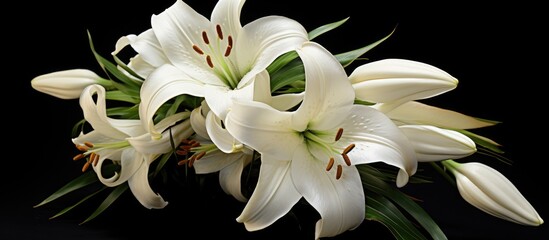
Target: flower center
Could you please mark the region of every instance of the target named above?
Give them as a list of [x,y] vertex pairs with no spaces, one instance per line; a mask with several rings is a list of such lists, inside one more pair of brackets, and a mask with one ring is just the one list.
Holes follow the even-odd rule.
[[228,87],[235,90],[241,78],[242,77],[235,63],[233,63],[229,57],[232,51],[234,44],[232,35],[224,36],[221,26],[218,24],[216,27],[216,37],[212,43],[206,31],[202,31],[201,36],[203,42],[196,43],[192,46],[193,50],[199,55],[204,58],[204,61],[223,82]]
[[189,167],[192,167],[195,161],[199,160],[207,154],[219,149],[213,144],[201,144],[197,141],[193,139],[190,140],[186,139],[181,142],[180,147],[176,150],[176,154],[181,156],[185,156],[185,158],[177,163],[180,166],[185,164]]
[[348,155],[349,152],[354,149],[355,145],[352,143],[344,148],[342,147],[343,145],[339,141],[343,134],[343,128],[339,128],[335,134],[335,138],[328,138],[325,136],[333,136],[333,133],[315,132],[316,131],[307,130],[302,133],[308,144],[313,144],[319,147],[324,151],[327,156],[329,156],[326,168],[326,171],[331,171],[336,163],[337,160],[337,163],[335,170],[335,176],[338,181],[341,178],[343,169],[343,163],[347,166],[351,166],[351,161]]
[[120,149],[131,145],[126,141],[121,141],[119,142],[104,143],[94,144],[90,142],[86,142],[83,144],[78,144],[74,146],[81,152],[83,152],[73,157],[73,160],[76,161],[82,159],[86,159],[86,161],[82,168],[82,172],[85,172],[91,165],[96,166],[99,160],[100,156],[97,152],[107,149]]

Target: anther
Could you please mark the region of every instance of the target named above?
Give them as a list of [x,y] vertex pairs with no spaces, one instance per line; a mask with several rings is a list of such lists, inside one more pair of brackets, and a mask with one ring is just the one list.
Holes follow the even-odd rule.
[[89,148],[86,146],[80,145],[76,145],[76,147],[79,151],[86,152]]
[[228,46],[227,46],[224,56],[227,57],[230,55],[232,48],[230,45]]
[[209,44],[209,41],[206,31],[203,31],[202,34],[203,41],[207,44]]
[[202,151],[204,152],[200,152],[197,156],[196,154],[195,160],[199,160],[200,159],[205,155],[206,155],[206,152]]
[[207,64],[208,64],[210,68],[214,68],[214,66],[210,56],[208,54],[206,58]]
[[193,45],[193,50],[195,50],[195,52],[199,53],[197,54],[203,55],[204,53],[197,45]]
[[328,164],[326,168],[326,171],[330,171],[334,164],[334,158],[332,157],[330,157]]
[[85,157],[85,155],[83,154],[79,154],[73,157],[73,159],[74,161],[79,160]]
[[86,142],[84,143],[87,147],[92,148],[94,147],[93,143],[89,142]]
[[339,128],[335,138],[335,141],[341,140],[340,139],[342,136],[343,132],[343,128]]
[[94,167],[97,166],[100,156],[98,154],[94,154],[92,159],[91,160],[93,164]]
[[356,144],[351,144],[345,148],[342,154],[346,154],[350,152],[350,151],[354,149],[355,145]]
[[220,40],[223,40],[223,35],[222,30],[220,25],[218,24],[217,26],[216,24],[216,28],[217,34]]
[[229,35],[228,38],[228,47],[229,45],[232,49],[233,43],[233,39],[231,35]]
[[346,154],[341,154],[347,166],[351,166],[351,162],[349,156]]
[[181,166],[187,164],[187,162],[190,160],[186,159],[183,159],[185,160],[178,161],[177,164],[179,166]]
[[82,172],[85,172],[89,167],[91,163],[91,161],[86,161],[86,162],[82,168]]
[[343,170],[341,165],[337,165],[336,180],[339,180],[340,179],[342,174],[342,170]]

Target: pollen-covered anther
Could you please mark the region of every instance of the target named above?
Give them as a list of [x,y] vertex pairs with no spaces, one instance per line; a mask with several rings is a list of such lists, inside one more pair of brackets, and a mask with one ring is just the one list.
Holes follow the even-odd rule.
[[83,172],[85,172],[89,167],[91,163],[91,161],[89,158],[85,163],[81,170]]
[[350,144],[350,145],[346,147],[342,153],[343,154],[347,154],[354,149],[355,145],[356,144]]
[[339,141],[342,136],[343,132],[343,128],[339,128],[337,134],[336,132],[335,141]]
[[351,161],[348,155],[346,154],[341,154],[344,160],[346,165],[349,166],[351,166]]
[[90,142],[84,142],[84,145],[90,148],[93,148],[94,146],[94,144]]
[[336,180],[339,180],[341,178],[342,174],[342,170],[343,170],[341,165],[337,165],[336,178]]
[[202,49],[196,45],[193,45],[192,47],[194,51],[201,55],[205,54],[204,53]]
[[76,161],[81,159],[85,157],[85,155],[81,153],[73,157],[73,160]]
[[332,157],[330,157],[328,164],[326,167],[326,171],[330,171],[332,168],[334,164],[334,158]]
[[186,164],[190,161],[187,159],[183,159],[185,160],[178,161],[177,164],[179,166],[181,166]]
[[224,56],[227,57],[229,56],[231,52],[232,46],[228,45],[230,46],[227,46]]
[[209,42],[210,44],[209,39],[207,35],[206,31],[203,31],[202,34],[202,36],[204,43],[209,44]]
[[223,33],[220,25],[218,23],[216,26],[216,31],[219,39],[222,40],[223,40]]
[[206,61],[208,65],[210,68],[214,68],[214,66],[211,58],[210,55],[207,55],[206,57]]

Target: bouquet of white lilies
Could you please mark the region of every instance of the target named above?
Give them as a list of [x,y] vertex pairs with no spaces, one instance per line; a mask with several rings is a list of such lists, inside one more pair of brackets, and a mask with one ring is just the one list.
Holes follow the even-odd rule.
[[[308,203],[321,216],[316,223],[315,239],[336,236],[358,227],[364,220],[381,222],[398,239],[446,239],[445,234],[415,200],[400,190],[408,184],[426,181],[415,173],[424,164],[432,167],[454,184],[465,201],[490,215],[523,225],[537,226],[543,223],[542,218],[511,182],[498,171],[480,162],[460,162],[459,159],[481,152],[502,161],[507,161],[497,142],[475,133],[474,129],[494,126],[496,122],[425,104],[419,101],[456,89],[458,80],[443,70],[425,63],[403,59],[388,59],[368,62],[349,70],[367,52],[392,35],[349,52],[334,54],[314,39],[346,23],[347,19],[323,25],[308,32],[298,21],[282,16],[264,16],[242,26],[240,19],[244,0],[219,0],[208,20],[181,0],[177,0],[172,6],[151,18],[151,28],[143,32],[119,37],[109,58],[97,53],[89,33],[90,48],[104,72],[98,73],[85,69],[64,70],[38,76],[31,81],[33,89],[63,99],[79,99],[84,119],[75,125],[73,142],[79,152],[73,159],[83,162],[82,175],[71,181],[36,206],[41,206],[67,194],[95,183],[104,184],[102,191],[113,191],[84,222],[94,219],[128,189],[144,208],[162,209],[169,203],[150,184],[151,179],[164,174],[166,169],[179,167],[196,175],[218,173],[220,186],[224,192],[246,205],[235,219],[249,231],[264,229],[289,213],[298,202]],[[92,194],[54,216],[60,216],[92,196]],[[128,60],[120,56],[131,53]]]

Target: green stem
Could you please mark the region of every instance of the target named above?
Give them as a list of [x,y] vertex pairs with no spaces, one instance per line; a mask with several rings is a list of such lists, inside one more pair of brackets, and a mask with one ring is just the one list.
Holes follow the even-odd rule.
[[[456,186],[456,182],[454,178],[449,175],[440,165],[435,162],[430,162],[430,165],[439,173],[451,184],[455,187]],[[453,161],[451,160],[445,160],[448,161]]]

